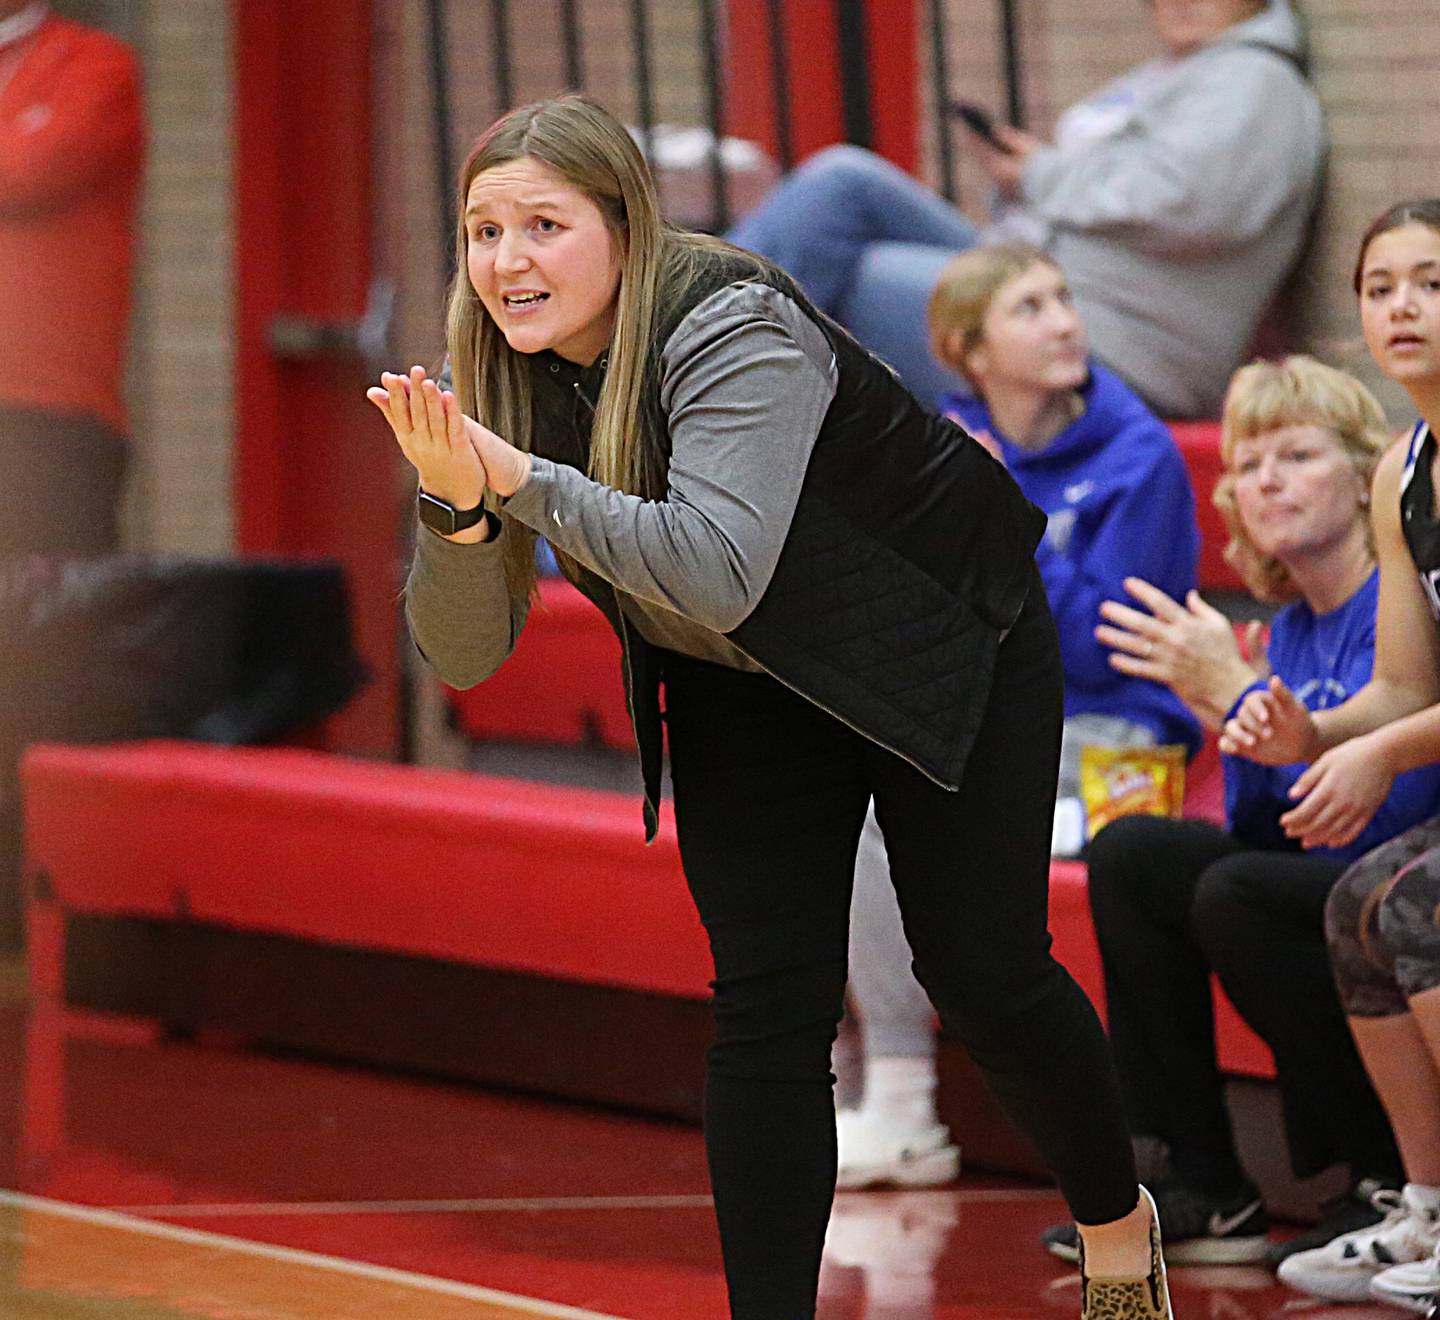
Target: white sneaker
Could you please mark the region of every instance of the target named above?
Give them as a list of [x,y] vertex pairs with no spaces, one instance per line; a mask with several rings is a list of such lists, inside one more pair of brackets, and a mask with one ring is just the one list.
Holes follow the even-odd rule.
[[1440,1297],[1440,1245],[1435,1252],[1423,1260],[1394,1266],[1374,1276],[1370,1282],[1369,1293],[1373,1299],[1422,1314],[1426,1313]]
[[862,1108],[837,1112],[838,1171],[837,1189],[851,1190],[884,1185],[900,1187],[933,1187],[947,1184],[957,1179],[960,1168],[960,1149],[951,1142],[948,1129],[937,1123],[924,1128],[901,1130],[887,1124]]
[[1371,1202],[1387,1214],[1379,1224],[1339,1236],[1323,1247],[1294,1254],[1282,1261],[1277,1270],[1278,1277],[1292,1288],[1326,1300],[1345,1302],[1369,1301],[1371,1280],[1395,1267],[1428,1260],[1440,1242],[1440,1190],[1408,1184],[1398,1193],[1386,1190],[1377,1192]]

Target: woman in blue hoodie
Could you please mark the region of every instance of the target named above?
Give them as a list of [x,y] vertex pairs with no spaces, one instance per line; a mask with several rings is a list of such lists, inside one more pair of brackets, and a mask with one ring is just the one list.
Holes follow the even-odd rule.
[[[1058,796],[1077,799],[1081,745],[1128,746],[1179,743],[1194,751],[1201,737],[1196,719],[1166,686],[1115,670],[1094,634],[1101,602],[1123,594],[1124,579],[1139,576],[1181,599],[1194,587],[1199,540],[1188,475],[1167,429],[1115,374],[1087,359],[1086,337],[1064,277],[1052,258],[1030,245],[1010,244],[964,252],[945,267],[930,303],[929,328],[936,357],[968,378],[976,393],[945,395],[940,406],[1005,464],[1025,495],[1049,516],[1036,558],[1059,633],[1066,697]],[[910,956],[891,889],[883,841],[872,811],[860,842],[851,930],[850,987],[866,1063],[862,1103],[839,1112],[840,1186],[937,1185],[955,1177],[959,1155],[936,1114],[934,1045],[930,1004],[906,969]]]
[[960,255],[943,270],[928,309],[934,354],[969,381],[974,392],[942,395],[940,408],[986,444],[1050,521],[1035,557],[1059,628],[1064,670],[1066,731],[1058,796],[1079,795],[1079,745],[1183,744],[1192,753],[1201,742],[1197,721],[1168,687],[1116,671],[1094,633],[1100,602],[1113,598],[1126,577],[1139,575],[1178,599],[1195,586],[1199,539],[1189,475],[1167,428],[1118,376],[1087,358],[1087,339],[1065,277],[1052,257],[1027,244],[1007,244]]

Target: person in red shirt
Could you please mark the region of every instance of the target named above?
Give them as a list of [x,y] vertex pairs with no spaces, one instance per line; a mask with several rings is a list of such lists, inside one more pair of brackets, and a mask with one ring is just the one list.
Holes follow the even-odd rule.
[[118,541],[117,515],[126,461],[128,427],[122,391],[134,258],[137,202],[143,161],[144,123],[138,64],[130,48],[107,34],[53,15],[42,0],[0,0],[0,554],[95,555],[113,551]]

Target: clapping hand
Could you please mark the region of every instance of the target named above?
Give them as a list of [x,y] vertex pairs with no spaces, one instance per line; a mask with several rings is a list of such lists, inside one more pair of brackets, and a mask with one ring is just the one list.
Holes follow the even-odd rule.
[[1248,693],[1233,717],[1226,722],[1219,741],[1219,748],[1223,753],[1242,756],[1262,764],[1285,765],[1312,759],[1318,749],[1318,732],[1312,715],[1280,678],[1272,675],[1267,687]]
[[1281,828],[1306,848],[1343,846],[1352,842],[1366,827],[1393,787],[1395,774],[1369,734],[1348,740],[1319,755],[1319,733],[1313,716],[1279,679],[1272,677],[1266,689],[1249,693],[1225,728],[1219,741],[1220,751],[1275,766],[1313,760],[1288,791],[1300,804],[1280,817]]
[[[1260,676],[1260,668],[1245,661],[1229,620],[1192,590],[1183,605],[1144,579],[1129,576],[1124,582],[1126,590],[1144,610],[1116,601],[1103,601],[1098,610],[1107,622],[1096,627],[1095,638],[1113,650],[1108,661],[1118,672],[1155,681],[1171,688],[1210,730],[1217,730],[1239,694]],[[1262,654],[1261,625],[1253,624],[1247,632],[1246,645],[1251,655]]]

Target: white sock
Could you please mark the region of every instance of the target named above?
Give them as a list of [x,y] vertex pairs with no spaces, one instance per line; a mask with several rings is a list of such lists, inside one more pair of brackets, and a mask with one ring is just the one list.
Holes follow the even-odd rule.
[[1412,1208],[1419,1210],[1428,1217],[1440,1219],[1440,1187],[1412,1182],[1407,1182],[1401,1192],[1406,1204]]
[[910,1131],[921,1131],[935,1125],[938,1121],[935,1105],[937,1081],[936,1065],[933,1056],[916,1057],[886,1057],[867,1060],[862,1110],[879,1121]]

